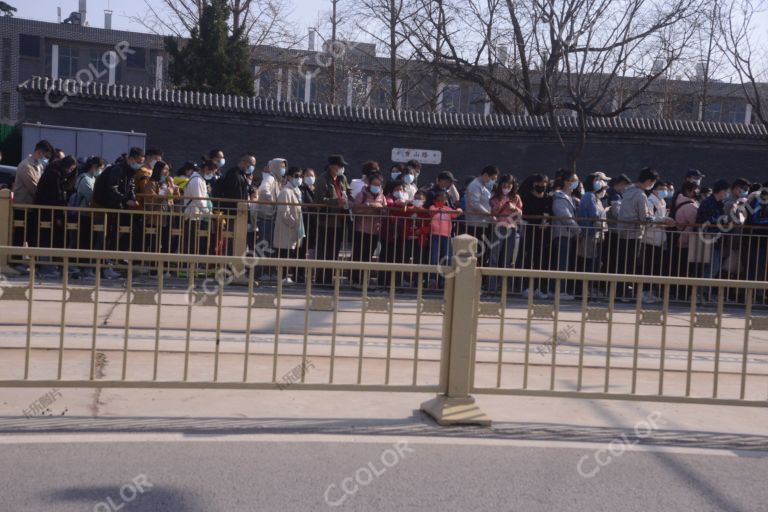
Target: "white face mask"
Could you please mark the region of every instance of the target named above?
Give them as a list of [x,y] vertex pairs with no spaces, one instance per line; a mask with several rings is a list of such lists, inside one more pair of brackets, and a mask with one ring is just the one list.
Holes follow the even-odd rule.
[[504,194],[505,195],[509,195],[512,190],[512,188],[510,187],[504,187],[503,186],[502,191]]
[[343,176],[345,172],[345,168],[343,167],[339,167],[337,170],[337,176]]
[[423,206],[424,202],[422,199],[415,199],[412,201],[412,205],[417,208],[421,208]]
[[304,183],[305,183],[309,186],[313,186],[315,182],[315,176],[308,176],[304,178]]

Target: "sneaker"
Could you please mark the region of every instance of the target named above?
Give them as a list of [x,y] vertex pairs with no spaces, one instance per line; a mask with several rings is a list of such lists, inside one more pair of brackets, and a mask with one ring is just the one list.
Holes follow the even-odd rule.
[[102,275],[104,279],[111,280],[117,279],[121,277],[120,274],[115,271],[111,268],[107,268],[103,270]]
[[543,292],[540,290],[535,290],[534,293],[534,298],[537,300],[547,300],[550,298],[548,293]]
[[572,301],[574,300],[574,296],[569,294],[565,292],[561,292],[559,297],[560,299],[560,301]]
[[283,287],[284,286],[293,286],[297,284],[289,277],[287,277],[282,280]]

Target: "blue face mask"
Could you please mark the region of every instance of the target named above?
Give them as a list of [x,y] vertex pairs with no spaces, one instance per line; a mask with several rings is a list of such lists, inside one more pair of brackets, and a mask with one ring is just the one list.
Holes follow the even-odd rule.
[[746,191],[741,191],[739,195],[740,198],[747,198],[748,196],[748,192]]
[[381,187],[376,185],[371,185],[370,188],[371,193],[376,194],[382,193],[381,192]]
[[280,174],[283,178],[285,176],[286,172],[286,168],[284,167],[283,166],[280,170]]
[[39,163],[43,166],[41,167],[46,168],[47,167],[49,163],[49,159],[45,158],[43,158],[39,160]]
[[486,187],[488,190],[492,190],[496,182],[496,180],[490,180],[486,183]]
[[407,174],[403,177],[403,181],[407,184],[412,184],[414,181],[414,176],[411,174]]
[[205,181],[211,181],[213,179],[214,175],[212,174],[205,174],[204,177]]
[[141,164],[135,162],[131,164],[130,163],[130,167],[135,171],[139,170],[141,168]]
[[577,181],[575,181],[570,184],[570,187],[573,192],[574,191],[579,187],[579,182]]
[[666,199],[668,196],[668,191],[660,191],[658,195],[658,197],[662,199]]
[[252,175],[255,171],[255,166],[251,165],[246,168],[245,173],[248,175]]
[[392,180],[396,180],[400,177],[401,173],[399,172],[392,172],[391,175]]
[[226,162],[226,161],[223,157],[217,164],[219,169],[223,168],[225,166]]

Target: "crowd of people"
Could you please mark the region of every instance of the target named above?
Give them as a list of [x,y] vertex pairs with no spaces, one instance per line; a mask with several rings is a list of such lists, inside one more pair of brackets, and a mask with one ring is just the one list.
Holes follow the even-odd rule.
[[[199,254],[232,254],[232,238],[221,234],[234,229],[232,220],[241,202],[248,203],[249,221],[248,251],[257,255],[291,259],[337,260],[345,247],[351,247],[351,260],[443,266],[451,256],[451,238],[467,232],[481,241],[478,257],[483,266],[568,271],[715,277],[737,266],[739,278],[766,280],[768,241],[759,227],[768,225],[768,187],[740,178],[731,181],[717,180],[710,188],[703,185],[704,174],[692,168],[679,188],[650,168],[643,168],[633,177],[594,172],[582,177],[570,170],[559,169],[553,177],[535,173],[521,180],[491,164],[460,184],[451,171],[441,171],[430,184],[425,181],[419,161],[392,164],[386,171],[375,161],[365,162],[356,178],[349,178],[349,164],[342,155],[331,155],[320,173],[312,167],[293,167],[283,158],[273,158],[260,170],[254,153],[244,153],[229,168],[223,150],[213,149],[197,163],[190,160],[174,171],[161,150],[132,148],[110,165],[98,155],[80,161],[42,140],[19,165],[13,189],[16,220],[24,219],[25,228],[15,232],[14,243],[34,246],[184,252]],[[278,276],[263,268],[258,279],[281,279],[286,286],[307,278],[301,269]],[[415,284],[411,276],[380,272],[377,285],[388,286],[394,278],[398,287]],[[552,280],[535,280],[532,293],[538,300],[550,297],[555,291]],[[582,292],[580,281],[558,289],[562,301]],[[318,270],[313,279],[319,284],[334,284],[331,270]],[[433,272],[423,279],[426,287],[442,287],[440,272]],[[645,303],[659,301],[657,290],[647,284],[642,292]],[[76,235],[63,230],[67,215],[75,216],[79,225]],[[488,292],[499,292],[501,279],[490,278],[483,284]],[[363,286],[363,272],[351,272],[351,285]],[[104,268],[104,279],[120,277],[113,268]],[[24,205],[67,207],[55,209],[24,209]],[[159,214],[139,216],[121,214],[139,211]],[[174,226],[189,236],[174,238]],[[151,227],[156,235],[150,244],[146,239]],[[110,211],[97,218],[93,208]],[[596,286],[590,293],[600,294],[606,291]],[[58,272],[50,264],[41,271]],[[42,221],[54,227],[40,230]]]

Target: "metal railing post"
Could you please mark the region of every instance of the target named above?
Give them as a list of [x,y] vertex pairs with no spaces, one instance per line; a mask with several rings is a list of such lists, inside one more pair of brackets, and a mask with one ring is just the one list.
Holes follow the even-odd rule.
[[[248,247],[247,247],[249,211],[247,202],[239,202],[237,208],[234,226],[233,256],[237,256],[241,259],[235,264],[233,269],[234,277],[233,283],[240,285],[247,285],[249,276],[246,275],[245,264]],[[251,280],[254,277],[250,276]]]
[[441,267],[441,272],[451,284],[446,286],[446,304],[441,363],[441,375],[440,380],[443,393],[421,405],[421,410],[433,417],[439,425],[490,425],[491,421],[477,406],[473,397],[469,395],[472,385],[471,381],[478,316],[477,280],[481,278],[477,269],[477,239],[469,235],[461,235],[452,240],[453,253],[452,265],[448,267]]
[[[8,188],[0,191],[0,246],[11,246],[13,233],[13,217],[11,197],[11,192]],[[10,267],[8,263],[10,255],[6,253],[0,255],[0,273],[16,274],[15,270]]]

